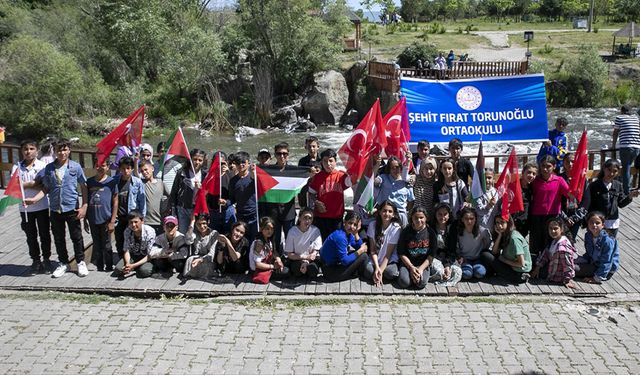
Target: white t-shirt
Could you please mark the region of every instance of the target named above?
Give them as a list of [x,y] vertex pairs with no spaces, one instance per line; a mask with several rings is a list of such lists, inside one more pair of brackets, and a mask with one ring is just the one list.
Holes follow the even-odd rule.
[[[12,176],[17,168],[20,168],[20,173],[19,177],[22,182],[33,182],[38,172],[46,167],[47,164],[41,160],[35,159],[30,169],[25,168],[21,163],[12,166],[11,174]],[[49,208],[48,196],[46,195],[42,199],[35,204],[27,206],[26,209],[21,203],[19,207],[20,212],[34,212],[47,209]],[[25,198],[33,198],[40,190],[31,188],[24,188],[24,192]]]
[[[386,255],[387,249],[389,245],[397,245],[399,238],[401,230],[400,224],[394,222],[387,227],[383,232],[383,236],[381,245],[379,244],[377,253],[378,259],[378,264],[381,264]],[[367,237],[375,239],[375,227],[375,221],[370,223],[367,229]],[[398,259],[397,251],[394,250],[393,255],[392,253],[389,260],[389,264],[398,263],[399,257]]]
[[300,255],[308,255],[310,249],[320,250],[322,243],[321,235],[319,229],[315,226],[311,225],[307,231],[303,232],[296,226],[292,227],[289,231],[286,239],[284,251],[286,253],[294,253]]

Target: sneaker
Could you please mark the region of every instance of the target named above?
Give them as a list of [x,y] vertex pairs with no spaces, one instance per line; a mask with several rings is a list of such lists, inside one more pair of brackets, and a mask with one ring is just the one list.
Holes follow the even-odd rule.
[[78,269],[78,276],[83,277],[87,276],[89,273],[89,271],[85,262],[83,261],[80,262],[79,261],[77,265]]
[[523,273],[521,276],[521,280],[525,283],[527,283],[528,282],[530,278],[530,274],[528,273]]
[[55,269],[55,268],[52,262],[48,259],[44,259],[42,266],[43,266],[43,270],[45,274],[51,274]]
[[53,278],[58,278],[63,276],[69,269],[69,265],[64,263],[60,263],[53,273],[53,275],[52,273]]
[[41,262],[38,260],[34,260],[30,268],[29,273],[30,275],[34,275],[39,274],[43,266]]

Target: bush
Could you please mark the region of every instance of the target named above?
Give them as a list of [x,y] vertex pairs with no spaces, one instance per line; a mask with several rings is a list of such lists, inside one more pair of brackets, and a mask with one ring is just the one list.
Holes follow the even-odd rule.
[[425,61],[433,61],[438,54],[438,50],[436,46],[432,44],[415,43],[410,46],[404,49],[398,56],[398,62],[401,67],[414,67],[418,59],[420,59],[424,62]]
[[68,124],[71,117],[79,113],[84,104],[87,87],[97,82],[85,82],[81,68],[73,57],[59,51],[50,43],[28,36],[19,36],[6,44],[0,55],[4,71],[0,79],[0,118],[12,127],[17,137],[27,137],[40,138],[50,134],[57,134]]
[[545,43],[543,47],[539,51],[540,54],[544,54],[543,55],[552,53],[554,49],[555,48],[549,45],[550,44]]
[[608,79],[608,70],[606,65],[599,56],[597,49],[593,46],[581,46],[577,55],[573,56],[566,61],[553,81],[555,83],[550,87],[549,94],[549,103],[555,106],[572,107],[593,107],[599,105],[603,97],[605,85]]

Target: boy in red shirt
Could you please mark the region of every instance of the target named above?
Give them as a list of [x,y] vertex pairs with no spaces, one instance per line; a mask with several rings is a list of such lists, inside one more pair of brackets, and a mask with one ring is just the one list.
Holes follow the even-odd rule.
[[320,154],[322,167],[321,171],[313,176],[309,184],[308,199],[309,207],[314,208],[314,225],[318,227],[324,240],[334,231],[340,227],[344,213],[344,191],[351,187],[351,183],[350,179],[346,173],[336,169],[336,161],[337,153],[332,149],[326,149]]

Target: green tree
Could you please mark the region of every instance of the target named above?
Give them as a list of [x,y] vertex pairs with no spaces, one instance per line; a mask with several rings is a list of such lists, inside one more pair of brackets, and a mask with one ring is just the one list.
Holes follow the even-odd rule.
[[563,68],[556,77],[551,77],[553,81],[558,83],[557,88],[550,92],[550,103],[557,106],[578,107],[592,107],[596,106],[601,102],[608,77],[608,69],[607,64],[603,62],[599,55],[597,48],[591,45],[584,45],[579,47],[579,53],[570,57],[563,66]]
[[342,39],[336,40],[330,29],[319,16],[312,15],[309,0],[240,0],[240,22],[239,26],[249,49],[250,58],[257,67],[267,65],[273,77],[275,92],[281,94],[289,94],[304,87],[316,72],[336,65],[336,57],[342,48]]
[[80,112],[86,102],[85,91],[89,85],[85,82],[81,68],[72,56],[61,52],[49,43],[30,36],[18,36],[4,45],[0,54],[0,69],[3,73],[0,77],[0,116],[19,136],[40,137],[49,134],[58,134],[68,123],[70,118]]

